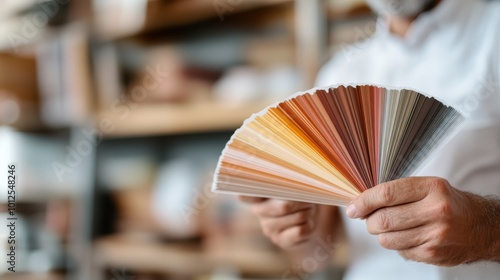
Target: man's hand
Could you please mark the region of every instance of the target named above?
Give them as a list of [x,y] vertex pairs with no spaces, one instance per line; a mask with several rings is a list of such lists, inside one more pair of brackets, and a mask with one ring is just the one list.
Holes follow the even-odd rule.
[[332,206],[263,198],[247,197],[241,196],[240,200],[250,203],[253,211],[257,216],[260,222],[263,233],[277,245],[286,251],[291,261],[300,267],[305,259],[312,258],[316,261],[317,269],[323,267],[329,263],[330,257],[339,238],[342,227],[338,207]]
[[366,224],[369,232],[378,236],[379,244],[388,249],[397,250],[404,258],[416,261],[445,266],[450,266],[484,260],[497,260],[499,237],[498,217],[490,217],[498,213],[498,204],[485,198],[455,189],[444,179],[432,177],[411,177],[381,184],[364,192],[358,197],[353,200],[346,210],[348,217],[366,219]]
[[264,234],[275,244],[284,249],[292,249],[296,246],[306,242],[310,240],[317,226],[316,222],[317,210],[317,205],[314,204],[280,200],[250,197],[240,197],[240,200],[251,203],[252,210],[258,217]]

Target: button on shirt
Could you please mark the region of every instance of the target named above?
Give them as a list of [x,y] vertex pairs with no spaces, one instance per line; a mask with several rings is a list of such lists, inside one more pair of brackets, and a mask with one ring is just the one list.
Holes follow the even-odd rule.
[[[376,32],[372,38],[348,48],[339,51],[323,68],[318,75],[317,86],[340,84],[371,84],[412,89],[433,96],[462,111],[468,120],[465,128],[420,171],[419,176],[438,176],[448,179],[455,188],[483,195],[491,194],[500,196],[500,1],[442,0],[436,8],[419,16],[412,25],[404,39],[390,33],[383,20],[379,20]],[[346,280],[437,279],[443,280],[488,279],[500,280],[500,264],[486,262],[447,268],[403,260],[396,251],[386,250],[378,244],[377,237],[368,234],[364,221],[349,219],[343,216],[351,247],[350,266],[345,276]]]

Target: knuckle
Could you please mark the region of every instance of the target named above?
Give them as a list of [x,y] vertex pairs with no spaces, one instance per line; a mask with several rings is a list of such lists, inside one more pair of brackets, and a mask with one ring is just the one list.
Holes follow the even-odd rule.
[[315,230],[316,226],[315,228],[315,223],[311,220],[309,220],[306,224],[305,226],[307,230],[309,236],[313,234]]
[[376,222],[373,215],[366,219],[366,223],[367,229],[370,234],[375,234],[379,233],[377,229]]
[[312,230],[308,223],[300,226],[298,226],[297,233],[297,237],[301,239],[309,236],[312,232]]
[[378,241],[381,246],[387,249],[390,249],[392,244],[391,240],[387,234],[379,234],[377,238],[378,238]]
[[302,212],[297,212],[292,215],[292,217],[291,221],[293,225],[298,225],[302,223],[303,223],[303,222],[305,218],[304,217],[304,213]]
[[277,207],[276,211],[277,213],[275,214],[283,215],[288,213],[292,211],[292,207],[293,203],[288,201],[280,201]]
[[307,236],[307,231],[306,227],[302,225],[303,226],[298,226],[296,232],[296,237],[301,238],[305,236],[306,234]]
[[439,193],[442,194],[448,194],[449,190],[449,182],[445,179],[437,177],[433,177],[430,181],[431,187]]
[[411,253],[409,251],[405,250],[402,250],[398,251],[399,255],[405,260],[408,261],[413,259],[413,257]]
[[391,229],[391,223],[389,218],[386,212],[384,211],[378,211],[377,214],[377,225],[380,230],[385,231]]
[[299,243],[302,238],[302,237],[300,234],[299,227],[297,226],[292,229],[291,228],[291,232],[287,237],[285,242],[291,246],[295,244]]
[[436,240],[440,241],[444,241],[448,240],[451,233],[451,229],[450,227],[446,225],[441,225],[436,231]]
[[434,214],[442,219],[446,220],[450,217],[452,216],[452,208],[449,202],[448,201],[444,201],[437,204],[434,209]]
[[382,198],[384,202],[390,204],[394,202],[396,198],[394,185],[390,183],[389,184],[385,184],[383,188],[382,188],[380,192],[381,200]]
[[425,262],[431,262],[436,260],[439,256],[439,250],[433,246],[432,246],[425,248],[423,252],[422,259]]
[[295,215],[294,223],[296,224],[300,224],[306,222],[309,218],[308,212],[306,211],[299,211],[301,212],[297,212]]
[[436,181],[437,185],[444,187],[448,187],[449,185],[449,184],[448,180],[447,180],[443,178],[438,178],[440,177],[436,178]]
[[279,237],[280,236],[274,235],[270,236],[269,235],[269,239],[271,240],[271,242],[281,247],[283,247],[283,245]]

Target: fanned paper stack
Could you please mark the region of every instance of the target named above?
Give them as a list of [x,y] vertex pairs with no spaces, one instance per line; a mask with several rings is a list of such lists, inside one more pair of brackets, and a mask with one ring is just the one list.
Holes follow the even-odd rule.
[[295,96],[265,109],[247,120],[234,134],[223,151],[219,161],[213,186],[214,191],[243,195],[265,197],[335,205],[344,205],[365,190],[383,182],[412,175],[417,172],[428,159],[457,133],[465,119],[459,112],[435,99],[411,90],[399,89],[389,89],[375,86],[364,85],[360,86],[342,86],[312,90]]

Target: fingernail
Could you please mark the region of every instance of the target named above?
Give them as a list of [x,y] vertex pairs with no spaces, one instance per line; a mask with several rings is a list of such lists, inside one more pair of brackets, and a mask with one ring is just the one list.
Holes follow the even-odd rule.
[[351,203],[351,205],[350,203],[346,209],[346,213],[348,217],[353,218],[351,219],[357,218],[357,210],[354,204],[355,203]]

